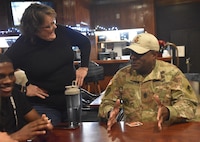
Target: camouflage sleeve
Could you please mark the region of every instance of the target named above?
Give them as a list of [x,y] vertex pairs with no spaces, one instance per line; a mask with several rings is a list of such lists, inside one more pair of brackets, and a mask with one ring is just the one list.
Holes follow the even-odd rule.
[[122,73],[121,73],[118,71],[113,77],[110,81],[106,89],[104,97],[103,96],[102,101],[99,108],[98,116],[102,118],[106,118],[106,120],[108,116],[108,112],[112,110],[114,106],[116,101],[119,97],[119,90],[123,83],[122,84],[123,80]]
[[183,73],[179,72],[173,77],[171,87],[172,99],[171,106],[167,106],[170,112],[170,117],[168,123],[171,123],[180,122],[184,120],[188,120],[193,118],[195,117],[195,113],[198,102],[197,96],[196,95],[189,82],[186,78]]

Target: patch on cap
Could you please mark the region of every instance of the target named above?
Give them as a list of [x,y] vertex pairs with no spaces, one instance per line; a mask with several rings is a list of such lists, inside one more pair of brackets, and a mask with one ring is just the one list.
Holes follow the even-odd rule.
[[130,49],[139,54],[143,54],[149,51],[150,50],[159,51],[160,46],[159,45],[158,39],[153,35],[148,33],[140,33],[142,34],[138,34],[133,40],[131,45],[126,47],[126,48]]

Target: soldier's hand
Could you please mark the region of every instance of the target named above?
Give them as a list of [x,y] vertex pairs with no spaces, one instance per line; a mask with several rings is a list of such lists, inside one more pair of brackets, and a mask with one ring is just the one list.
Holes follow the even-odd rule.
[[169,112],[168,108],[163,105],[160,100],[158,96],[159,95],[154,95],[153,98],[156,102],[158,105],[158,111],[157,115],[158,127],[159,130],[162,130],[162,123],[168,119],[169,117]]
[[113,109],[110,113],[110,114],[107,124],[107,129],[108,131],[112,129],[110,128],[117,122],[116,118],[119,112],[120,108],[120,100],[118,99],[115,104],[114,108]]

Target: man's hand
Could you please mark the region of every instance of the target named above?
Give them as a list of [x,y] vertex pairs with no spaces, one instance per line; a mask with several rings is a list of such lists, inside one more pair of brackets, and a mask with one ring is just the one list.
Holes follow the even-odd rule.
[[120,108],[120,100],[118,99],[115,104],[114,108],[113,109],[110,113],[110,114],[107,124],[107,129],[108,131],[112,129],[110,128],[117,122],[116,118],[119,112]]
[[26,95],[31,97],[32,96],[37,96],[41,98],[42,99],[44,99],[49,96],[46,91],[43,90],[37,86],[30,84],[27,86],[27,91]]
[[41,135],[43,135],[47,133],[47,130],[52,130],[53,128],[52,123],[51,125],[51,120],[48,119],[48,117],[45,117],[47,116],[43,114],[40,119],[34,121],[29,123],[23,127],[23,128],[16,132],[10,135],[13,139],[21,141],[25,141],[29,139],[34,139],[34,137]]
[[162,130],[162,123],[168,119],[169,117],[169,112],[168,108],[163,105],[160,100],[158,96],[159,95],[154,95],[153,98],[156,102],[158,105],[158,114],[157,114],[158,128],[160,130]]

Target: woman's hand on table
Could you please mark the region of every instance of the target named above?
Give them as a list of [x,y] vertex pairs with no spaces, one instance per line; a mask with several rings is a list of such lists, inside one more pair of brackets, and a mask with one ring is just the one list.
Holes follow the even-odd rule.
[[85,76],[86,77],[88,70],[88,68],[86,67],[79,67],[76,71],[76,81],[78,86],[82,86],[84,81]]
[[42,99],[44,99],[49,96],[46,91],[42,89],[35,85],[30,84],[27,86],[27,90],[26,95],[30,97],[36,96]]

